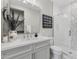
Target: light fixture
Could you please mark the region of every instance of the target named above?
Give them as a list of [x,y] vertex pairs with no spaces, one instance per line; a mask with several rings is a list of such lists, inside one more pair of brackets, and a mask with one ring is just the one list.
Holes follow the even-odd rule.
[[20,1],[22,0],[17,0]]
[[26,3],[26,0],[23,0],[23,3]]

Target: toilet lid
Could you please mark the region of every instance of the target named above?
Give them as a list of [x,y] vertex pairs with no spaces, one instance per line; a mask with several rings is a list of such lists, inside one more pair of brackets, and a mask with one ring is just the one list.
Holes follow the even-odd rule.
[[51,49],[58,52],[61,52],[63,50],[60,48],[55,46],[51,46]]

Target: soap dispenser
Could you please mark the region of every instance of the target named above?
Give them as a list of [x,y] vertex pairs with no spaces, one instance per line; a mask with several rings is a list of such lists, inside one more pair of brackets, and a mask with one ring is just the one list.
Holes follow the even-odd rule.
[[38,35],[39,34],[35,33],[35,37],[38,37]]

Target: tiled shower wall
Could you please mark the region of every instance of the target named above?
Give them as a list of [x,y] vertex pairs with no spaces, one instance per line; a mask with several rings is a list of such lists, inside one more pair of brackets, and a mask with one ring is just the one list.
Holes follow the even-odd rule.
[[[76,2],[73,3],[65,7],[63,8],[65,9],[58,10],[58,14],[55,16],[54,17],[54,43],[57,47],[58,46],[62,48],[75,50],[76,52],[77,46],[77,19],[76,15],[77,17],[76,13],[77,15],[76,9],[77,11],[76,6]],[[69,36],[69,32],[71,29],[71,36]],[[55,12],[57,11],[55,10],[54,9],[54,14],[57,14]]]

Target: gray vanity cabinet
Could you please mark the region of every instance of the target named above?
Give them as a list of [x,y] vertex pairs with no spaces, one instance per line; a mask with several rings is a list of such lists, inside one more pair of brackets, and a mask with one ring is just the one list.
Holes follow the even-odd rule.
[[[43,41],[37,41],[27,44],[29,45],[25,44],[23,46],[21,45],[17,47],[12,48],[2,51],[1,50],[2,57],[1,55],[2,58],[0,59],[49,59],[50,57],[50,40],[47,40]],[[26,43],[27,43],[27,42],[26,41]]]
[[32,47],[29,45],[26,46],[16,47],[17,48],[9,49],[4,51],[3,50],[1,54],[2,54],[1,58],[2,57],[1,59],[32,59]]

